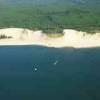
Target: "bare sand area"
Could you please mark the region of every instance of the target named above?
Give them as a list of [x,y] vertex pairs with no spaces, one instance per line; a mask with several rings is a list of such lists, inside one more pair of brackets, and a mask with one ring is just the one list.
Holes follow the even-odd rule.
[[[92,34],[92,35],[85,32],[78,31],[70,29],[64,29],[63,32],[64,35],[60,37],[50,37],[44,33],[40,30],[39,31],[35,31],[27,29],[19,28],[7,28],[3,29],[0,29],[0,45],[41,45],[49,47],[61,48],[62,47],[67,47],[82,48],[100,47],[100,33],[98,33]],[[3,37],[2,39],[2,36],[8,37],[9,38],[5,38]]]

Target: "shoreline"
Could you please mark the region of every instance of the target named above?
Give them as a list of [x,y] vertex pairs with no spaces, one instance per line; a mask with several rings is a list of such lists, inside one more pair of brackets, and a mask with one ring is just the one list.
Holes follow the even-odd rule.
[[37,45],[49,47],[59,48],[66,47],[81,48],[87,48],[100,47],[100,33],[96,33],[92,35],[90,34],[85,33],[87,32],[80,32],[75,30],[67,29],[66,29],[63,31],[64,35],[60,37],[49,37],[40,30],[41,31],[36,31],[20,28],[8,28],[4,29],[0,29],[0,36],[3,35],[8,36],[6,37],[10,37],[12,38],[8,38],[0,39],[0,46],[9,46],[24,45]]

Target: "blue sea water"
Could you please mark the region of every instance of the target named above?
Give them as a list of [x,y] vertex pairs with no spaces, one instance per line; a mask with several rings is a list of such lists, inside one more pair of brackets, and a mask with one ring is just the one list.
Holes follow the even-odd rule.
[[39,46],[1,46],[0,49],[0,100],[100,100],[100,48],[83,49],[65,48],[59,48],[61,49],[54,48],[50,48]]

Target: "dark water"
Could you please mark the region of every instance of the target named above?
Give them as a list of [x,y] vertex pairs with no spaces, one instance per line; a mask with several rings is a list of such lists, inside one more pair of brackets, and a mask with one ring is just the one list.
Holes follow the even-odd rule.
[[[63,48],[61,49],[50,48],[35,46],[18,46],[14,47],[0,47],[0,100],[100,100],[100,48],[84,49]],[[56,64],[53,63],[57,62],[56,63]]]

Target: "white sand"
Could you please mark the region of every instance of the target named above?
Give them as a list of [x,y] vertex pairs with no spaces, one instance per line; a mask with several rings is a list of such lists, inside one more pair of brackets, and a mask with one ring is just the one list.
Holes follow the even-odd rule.
[[57,38],[51,38],[46,35],[47,34],[42,33],[42,31],[34,31],[26,29],[18,28],[8,28],[4,29],[0,29],[0,35],[12,36],[11,37],[13,38],[5,39],[0,39],[0,45],[42,45],[50,47],[54,47],[58,48],[63,47],[67,47],[82,48],[96,47],[100,47],[100,33],[96,33],[93,35],[88,34],[84,32],[79,32],[74,30],[66,29],[62,32],[64,32],[64,36]]

